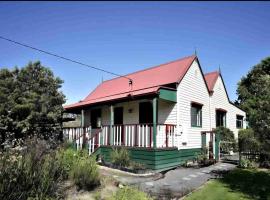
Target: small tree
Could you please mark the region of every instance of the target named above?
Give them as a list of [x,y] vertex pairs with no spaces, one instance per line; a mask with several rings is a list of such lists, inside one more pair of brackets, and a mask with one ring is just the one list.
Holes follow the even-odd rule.
[[30,63],[27,66],[20,69],[16,67],[14,70],[4,69],[0,69],[0,120],[1,144],[8,141],[13,143],[13,144],[30,136],[37,135],[37,136],[45,139],[54,138],[54,139],[59,137],[61,128],[62,110],[63,110],[62,105],[65,101],[65,97],[61,91],[59,91],[63,82],[60,78],[54,76],[52,71],[48,68],[42,66],[40,62]]
[[268,57],[255,66],[250,70],[246,76],[244,76],[238,84],[238,90],[237,88],[238,98],[237,103],[246,111],[250,127],[254,130],[254,135],[260,142],[261,156],[261,160],[270,160],[270,116],[269,118],[270,108],[270,57]]

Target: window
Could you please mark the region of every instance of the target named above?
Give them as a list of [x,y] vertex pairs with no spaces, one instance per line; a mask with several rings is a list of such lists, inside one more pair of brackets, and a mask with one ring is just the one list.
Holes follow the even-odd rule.
[[139,121],[140,125],[141,123],[143,124],[148,123],[152,124],[153,122],[153,107],[151,102],[142,102],[140,103],[139,104]]
[[101,109],[94,109],[96,110],[92,110],[91,113],[91,124],[92,128],[101,128]]
[[241,129],[243,128],[243,119],[244,117],[240,115],[236,115],[236,128]]
[[226,111],[222,110],[216,110],[216,127],[226,127]]
[[192,103],[191,106],[191,126],[194,127],[202,127],[202,105],[194,103]]

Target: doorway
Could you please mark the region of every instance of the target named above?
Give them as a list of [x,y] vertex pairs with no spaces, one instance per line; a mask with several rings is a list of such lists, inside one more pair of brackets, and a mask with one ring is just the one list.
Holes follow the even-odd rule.
[[142,124],[152,124],[153,122],[153,109],[152,102],[143,102],[139,103],[139,123]]

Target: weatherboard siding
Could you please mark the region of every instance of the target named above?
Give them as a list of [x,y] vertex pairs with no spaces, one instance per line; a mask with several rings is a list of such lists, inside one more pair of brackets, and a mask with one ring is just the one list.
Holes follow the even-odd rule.
[[[212,96],[210,96],[211,100],[211,128],[216,128],[216,109],[221,108],[227,111],[226,118],[226,127],[233,131],[236,139],[237,137],[238,139],[238,133],[239,129],[236,128],[236,114],[244,116],[244,120],[246,116],[245,112],[230,103],[227,97],[224,84],[223,83],[221,77],[218,77],[218,78],[214,87],[214,92]],[[246,127],[245,120],[243,126],[244,128]]]
[[[177,124],[178,130],[176,131],[180,134],[181,130],[183,132],[181,136],[177,136],[178,148],[183,149],[197,148],[201,148],[201,131],[205,131],[209,130],[210,126],[209,112],[209,95],[207,87],[204,81],[203,75],[200,70],[198,62],[195,60],[180,83],[177,89],[177,108],[178,112],[177,117]],[[191,102],[195,102],[203,104],[202,109],[202,127],[191,127]],[[182,143],[186,141],[186,145]]]
[[[188,160],[192,160],[201,152],[201,148],[193,149],[187,149],[177,150],[177,148],[166,148],[160,149],[138,148],[134,148],[126,147],[126,148],[129,152],[129,153],[131,160],[142,164],[149,169],[151,169],[157,171],[163,171],[169,169],[174,168],[182,164],[186,161]],[[99,151],[95,154],[101,154],[103,158],[106,162],[110,162],[111,160],[111,153],[113,148],[115,148],[116,147],[106,146],[101,146]]]

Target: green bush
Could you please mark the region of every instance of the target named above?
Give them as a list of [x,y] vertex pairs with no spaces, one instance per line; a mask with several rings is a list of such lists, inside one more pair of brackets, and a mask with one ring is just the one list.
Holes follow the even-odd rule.
[[216,131],[216,134],[220,134],[220,137],[221,141],[220,146],[221,152],[226,153],[228,153],[233,150],[233,151],[237,151],[238,150],[237,146],[238,146],[236,141],[235,141],[233,132],[229,129],[225,127],[217,127],[215,131]]
[[63,178],[66,179],[69,177],[69,174],[74,165],[78,159],[78,152],[70,148],[66,149],[62,149],[57,152],[57,161],[58,159],[60,163],[63,170]]
[[100,184],[100,177],[97,164],[96,163],[95,158],[91,157],[88,156],[86,152],[80,152],[78,156],[78,159],[75,165],[73,165],[73,167],[71,171],[71,177],[76,185],[78,186],[78,189],[82,189],[89,190],[93,189],[94,187]]
[[126,167],[130,165],[130,158],[128,150],[124,148],[116,148],[112,150],[110,157],[111,157],[111,161],[114,165],[122,167]]
[[238,135],[239,145],[239,151],[244,152],[258,152],[259,150],[260,144],[258,140],[255,137],[254,131],[251,129],[243,129],[241,130],[240,130]]
[[107,200],[152,200],[152,198],[145,193],[134,188],[126,186],[120,189],[110,198]]
[[241,168],[257,168],[256,163],[251,161],[247,159],[242,158],[240,161],[239,166]]

